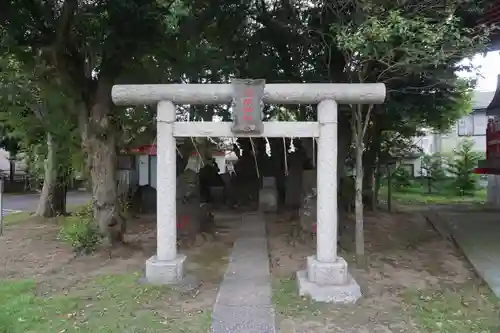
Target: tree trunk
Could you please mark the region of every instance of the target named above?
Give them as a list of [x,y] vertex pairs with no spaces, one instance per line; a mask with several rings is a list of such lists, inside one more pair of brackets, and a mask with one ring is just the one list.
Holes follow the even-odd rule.
[[363,165],[364,177],[363,200],[365,207],[369,210],[374,210],[376,205],[375,201],[376,193],[375,178],[376,166],[378,157],[381,147],[382,132],[380,127],[376,119],[375,119],[373,124],[371,130],[370,140],[365,140],[368,141],[368,150],[363,154]]
[[116,166],[117,160],[117,156],[114,137],[110,135],[107,139],[99,138],[95,135],[91,135],[90,140],[90,147],[93,152],[91,170],[91,178],[93,198],[93,204],[94,218],[96,219],[101,235],[105,237],[112,244],[123,241],[123,235],[125,226],[125,222],[121,216],[118,197],[117,178]]
[[356,259],[358,267],[364,268],[367,264],[365,256],[364,241],[364,232],[363,209],[363,152],[364,148],[363,131],[363,121],[362,123],[363,116],[359,105],[354,112],[358,113],[356,117],[353,117],[353,120],[355,128],[353,132],[354,141],[356,142],[355,155],[355,176],[356,174],[355,183],[355,239]]
[[271,150],[271,163],[273,167],[273,171],[276,181],[276,187],[278,194],[278,205],[281,209],[284,206],[285,202],[286,191],[285,186],[285,180],[286,178],[284,172],[285,171],[284,164],[284,153],[283,142],[281,138],[269,138],[269,142]]
[[340,112],[338,122],[339,120],[338,133],[338,147],[337,170],[337,179],[339,182],[339,179],[346,176],[346,162],[352,142],[352,130],[348,116]]
[[378,208],[379,200],[379,196],[381,185],[381,172],[380,170],[381,166],[379,162],[378,161],[375,167],[375,185],[373,199],[373,203],[374,209],[377,209]]
[[362,156],[363,154],[362,147],[356,147],[356,170],[355,193],[355,234],[355,238],[356,256],[358,265],[362,267],[366,266],[365,252],[364,247],[364,232],[363,209],[363,199],[362,195],[363,183],[363,178],[362,174],[363,170],[362,161]]
[[36,216],[49,217],[66,214],[66,194],[67,168],[64,163],[66,161],[58,161],[58,154],[60,154],[57,143],[54,137],[51,133],[47,133],[47,157],[45,161],[44,168],[45,169],[43,186],[37,209],[35,213]]
[[389,164],[386,164],[387,176],[387,185],[388,189],[387,196],[387,208],[390,213],[392,210],[392,171],[390,168]]
[[93,198],[93,213],[101,234],[111,245],[122,242],[126,227],[124,219],[120,213],[120,208],[118,195],[117,176],[117,149],[116,144],[117,130],[112,124],[112,110],[111,93],[112,81],[101,78],[99,82],[94,101],[89,113],[88,126],[80,126],[87,131],[81,136],[86,138],[85,146],[91,157],[91,166],[90,170]]
[[9,157],[9,179],[11,184],[13,184],[15,176],[16,168],[15,162],[15,158],[13,158]]

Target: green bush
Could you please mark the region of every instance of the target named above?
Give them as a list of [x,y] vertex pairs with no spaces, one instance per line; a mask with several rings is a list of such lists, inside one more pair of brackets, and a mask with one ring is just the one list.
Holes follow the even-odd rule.
[[74,215],[67,218],[65,222],[62,224],[60,232],[61,238],[73,248],[75,252],[82,254],[88,254],[95,251],[101,241],[101,237],[93,219],[91,216]]
[[86,217],[91,218],[93,215],[93,210],[92,201],[90,201],[84,205],[80,206],[74,211],[73,215],[76,216]]
[[411,177],[410,172],[406,169],[400,166],[393,171],[392,176],[392,183],[394,188],[400,190],[410,188],[412,185]]
[[474,142],[468,139],[465,139],[459,143],[457,147],[454,151],[454,155],[450,160],[448,167],[448,171],[453,175],[453,181],[452,185],[458,195],[472,195],[477,188],[479,177],[473,173],[473,170],[477,165],[480,155],[473,151]]

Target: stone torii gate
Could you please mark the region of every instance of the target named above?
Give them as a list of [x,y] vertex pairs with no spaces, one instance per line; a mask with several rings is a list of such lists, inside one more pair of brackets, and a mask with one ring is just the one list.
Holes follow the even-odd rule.
[[[242,80],[238,79],[229,84],[177,84],[155,85],[115,85],[112,90],[112,100],[117,105],[140,105],[157,103],[157,254],[146,261],[145,275],[148,282],[159,284],[176,284],[182,282],[184,275],[183,266],[187,256],[177,253],[176,236],[176,137],[318,137],[317,164],[317,242],[316,255],[307,258],[307,269],[297,273],[300,293],[319,301],[334,302],[355,302],[361,295],[359,286],[348,273],[346,261],[337,255],[337,235],[338,223],[337,200],[337,164],[338,134],[337,123],[338,103],[351,104],[379,104],[384,101],[386,93],[385,85],[380,83],[358,84],[332,84],[328,83],[294,84],[265,84],[264,80]],[[233,122],[176,122],[176,104],[207,105],[230,103],[233,107]],[[318,122],[262,122],[261,113],[264,103],[275,104],[317,104]]]

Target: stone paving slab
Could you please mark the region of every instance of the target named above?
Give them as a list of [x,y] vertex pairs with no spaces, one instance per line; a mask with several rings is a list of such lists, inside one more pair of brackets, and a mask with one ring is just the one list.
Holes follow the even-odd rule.
[[263,279],[250,279],[244,280],[238,279],[234,279],[229,281],[225,280],[225,293],[218,295],[217,304],[228,306],[256,306],[269,307],[269,300],[271,297],[271,290],[269,287],[269,283]]
[[270,313],[274,311],[271,307],[255,306],[229,306],[219,305],[217,313],[212,314],[213,319],[212,332],[219,333],[276,333],[274,318],[270,319]]
[[474,267],[479,276],[487,283],[495,295],[500,298],[500,212],[440,212],[449,231],[455,241],[469,261]]
[[238,232],[238,237],[234,245],[225,276],[221,284],[212,315],[212,333],[276,333],[274,312],[271,301],[272,292],[266,234],[264,217],[258,213],[242,214]]

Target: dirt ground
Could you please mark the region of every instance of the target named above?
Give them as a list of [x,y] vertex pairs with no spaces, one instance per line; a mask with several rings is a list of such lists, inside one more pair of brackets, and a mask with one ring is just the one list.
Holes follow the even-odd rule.
[[[341,244],[345,249],[340,254],[350,263],[350,269],[363,290],[363,297],[356,305],[348,306],[321,305],[297,296],[295,273],[304,267],[306,257],[314,253],[315,241],[289,243],[290,224],[281,216],[268,216],[268,227],[270,258],[274,283],[274,302],[277,315],[277,327],[284,333],[341,333],[397,333],[401,332],[499,333],[490,327],[500,328],[500,311],[484,298],[486,294],[469,266],[451,243],[445,241],[434,231],[420,214],[413,212],[388,214],[382,213],[365,215],[365,235],[369,266],[368,270],[354,268],[352,249],[352,228],[348,228],[342,235]],[[56,221],[32,220],[9,225],[0,239],[0,279],[18,280],[24,278],[36,280],[36,294],[47,299],[59,295],[78,295],[76,309],[85,308],[95,302],[95,287],[87,287],[102,276],[118,276],[142,271],[146,259],[156,251],[155,216],[143,216],[130,223],[127,241],[129,245],[112,251],[101,250],[92,255],[76,257],[69,247],[58,239],[59,230]],[[185,332],[207,332],[206,324],[201,328],[192,328],[200,312],[208,321],[235,237],[235,230],[230,228],[231,215],[217,214],[216,223],[222,227],[217,241],[199,241],[193,246],[179,249],[188,257],[186,271],[200,278],[200,284],[192,293],[170,295],[160,291],[152,296],[138,287],[134,277],[118,284],[120,291],[113,290],[100,304],[109,308],[118,301],[129,305],[101,320],[93,313],[75,315],[72,325],[115,325],[109,332],[131,332],[131,325],[152,325],[152,320],[159,316],[172,319],[170,326],[164,326],[164,320],[146,332],[160,332],[166,329],[183,327]],[[71,332],[51,327],[46,330],[31,330],[20,327],[9,332]],[[144,313],[140,311],[152,313],[140,321],[129,313]],[[97,289],[109,289],[116,283],[112,280]],[[118,328],[115,318],[121,317],[123,324]],[[177,320],[180,312],[190,320]],[[65,319],[59,327],[69,327]],[[91,327],[80,332],[94,332]],[[65,303],[57,303],[60,308],[66,307]],[[141,303],[135,298],[142,295]]]
[[[452,329],[462,317],[455,322],[445,322],[446,318],[429,319],[423,315],[429,305],[431,312],[442,306],[435,302],[435,292],[441,293],[445,290],[463,290],[479,284],[473,271],[451,243],[443,240],[419,213],[368,213],[365,217],[365,242],[369,265],[367,270],[357,269],[353,261],[353,224],[349,222],[349,227],[341,236],[341,245],[347,249],[340,253],[349,263],[353,276],[362,288],[363,297],[356,305],[339,307],[329,305],[322,306],[296,296],[295,272],[305,268],[305,258],[315,253],[315,241],[290,243],[288,235],[289,226],[280,216],[268,220],[269,241],[272,272],[276,282],[275,289],[275,304],[278,314],[278,324],[282,332],[306,332],[310,333],[323,332],[364,332],[368,333],[411,332],[466,332],[468,328]],[[467,291],[459,295],[458,306],[464,302],[463,298],[471,295],[479,312],[482,297],[479,292],[471,293]],[[484,310],[483,317],[490,311],[492,317],[500,318],[499,312],[494,313],[498,308]],[[469,329],[469,332],[490,332],[495,333],[499,331],[477,329]],[[498,324],[500,330],[500,320],[494,323],[486,322],[485,326]],[[439,319],[443,320],[445,327],[431,325],[441,325]],[[449,311],[463,311],[458,308]]]
[[[156,218],[152,216],[143,216],[130,222],[126,240],[128,245],[111,251],[103,249],[89,256],[75,256],[70,247],[58,239],[59,229],[56,220],[31,219],[8,226],[0,240],[0,279],[17,280],[21,278],[32,279],[37,283],[37,294],[42,297],[56,295],[72,294],[75,290],[83,289],[93,281],[102,276],[116,276],[143,271],[146,259],[155,253],[156,245]],[[217,294],[217,290],[226,268],[228,255],[233,243],[235,235],[229,224],[230,216],[218,215],[215,222],[225,227],[219,230],[219,239],[203,241],[200,237],[192,247],[181,247],[180,252],[187,255],[188,260],[185,268],[188,275],[195,275],[199,282],[196,289],[185,297],[172,299],[172,307],[164,307],[165,316],[169,317],[169,308],[175,313],[180,303],[183,312],[205,311],[210,313]]]

